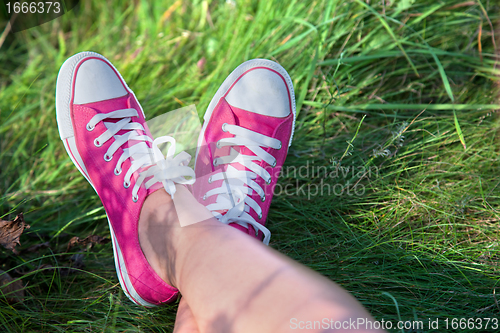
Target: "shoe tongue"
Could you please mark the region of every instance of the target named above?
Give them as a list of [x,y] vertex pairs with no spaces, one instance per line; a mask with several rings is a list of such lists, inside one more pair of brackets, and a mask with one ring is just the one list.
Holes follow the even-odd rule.
[[247,111],[243,109],[238,108],[228,104],[232,112],[232,115],[234,119],[234,124],[248,129],[264,135],[266,136],[273,137],[276,126],[276,122],[281,123],[284,119],[263,115],[256,113]]
[[[129,94],[124,96],[112,99],[91,103],[83,104],[80,106],[91,109],[97,114],[102,113],[107,113],[119,110],[132,108],[137,110],[139,119],[142,119],[142,112],[140,107],[131,94]],[[161,183],[156,183],[147,190],[147,196],[164,187]],[[128,148],[143,141],[131,140],[120,147],[123,148]],[[151,136],[146,124],[144,122],[145,132],[136,129],[136,131],[140,136],[145,134]],[[103,121],[109,123],[116,123],[122,119],[116,118],[108,118]],[[120,130],[116,135],[122,135],[131,131],[129,130]],[[137,178],[137,172],[133,174],[133,178]],[[132,121],[137,120],[137,117],[132,117]],[[150,177],[149,177],[143,182],[143,186]],[[151,147],[151,143],[147,142],[148,147]]]
[[[275,129],[286,119],[282,118],[278,118],[247,111],[233,106],[226,102],[230,110],[231,118],[234,119],[234,124],[259,134],[261,134],[272,138],[276,136]],[[231,147],[243,155],[256,156],[249,148],[238,146]],[[269,151],[269,148],[261,147],[265,150]],[[245,169],[238,166],[236,167],[239,169]],[[232,137],[232,135],[228,135],[228,137]]]
[[121,109],[125,109],[133,107],[130,94],[124,96],[112,99],[96,102],[84,104],[80,104],[83,106],[98,110],[98,113],[106,113],[114,111]]
[[[270,137],[275,137],[275,130],[278,126],[279,123],[283,122],[286,118],[279,118],[263,115],[245,110],[231,105],[226,100],[225,102],[231,111],[224,115],[234,122],[227,121],[227,123],[237,125],[255,132]],[[235,223],[230,223],[231,226],[254,237],[256,231],[252,225],[248,225],[248,228]],[[236,147],[231,147],[245,155],[256,156],[252,151],[245,147],[234,146]],[[239,170],[250,170],[238,163],[224,165],[226,171],[229,166],[231,166]],[[259,231],[259,237],[261,237],[261,233]],[[232,135],[227,136],[232,138]],[[255,160],[254,163],[258,163]]]
[[[96,102],[84,104],[81,105],[85,107],[91,108],[97,113],[108,113],[114,111],[132,108],[138,111],[138,117],[141,119],[142,113],[141,109],[131,94],[127,95],[123,96],[112,99]],[[109,123],[115,123],[121,120],[120,118],[108,118],[103,121]],[[132,140],[121,147],[126,148],[131,146],[139,142],[139,141]],[[131,130],[120,130],[116,135],[121,135],[125,134]],[[142,136],[143,132],[137,130],[138,134]],[[132,117],[132,121],[138,120],[136,117]],[[149,131],[146,130],[146,134],[150,135]]]

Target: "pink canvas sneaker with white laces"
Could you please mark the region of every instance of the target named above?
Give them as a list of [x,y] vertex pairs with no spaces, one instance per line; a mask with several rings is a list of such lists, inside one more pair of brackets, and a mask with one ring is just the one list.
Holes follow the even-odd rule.
[[198,201],[207,207],[219,221],[232,226],[260,240],[264,236],[263,242],[268,245],[270,238],[270,233],[265,224],[273,193],[281,168],[284,162],[292,139],[295,119],[295,101],[292,81],[285,69],[275,62],[263,59],[255,59],[243,63],[228,76],[212,100],[204,116],[204,122],[199,139],[195,167],[197,180],[193,187],[193,193]]
[[[173,196],[175,190],[174,183],[192,183],[194,179],[194,171],[186,166],[190,156],[183,152],[175,157],[169,156],[165,159],[157,147],[157,143],[169,141],[175,146],[175,139],[168,137],[163,137],[153,141],[145,120],[144,113],[134,94],[128,87],[115,67],[104,56],[91,52],[82,52],[71,57],[62,65],[57,79],[56,100],[57,120],[61,139],[73,163],[94,188],[103,203],[108,219],[118,277],[125,294],[135,303],[149,307],[176,300],[179,291],[165,282],[152,269],[140,247],[138,233],[138,224],[141,208],[148,195],[163,187]],[[170,179],[168,174],[177,174],[176,178]],[[184,176],[193,178],[188,181]]]

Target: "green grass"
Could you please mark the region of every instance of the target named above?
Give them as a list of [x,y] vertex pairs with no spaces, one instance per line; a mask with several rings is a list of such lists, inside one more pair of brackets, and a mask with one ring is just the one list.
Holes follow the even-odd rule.
[[[275,195],[267,223],[273,235],[271,246],[339,283],[365,305],[378,320],[441,320],[440,330],[423,330],[443,332],[445,318],[497,317],[500,310],[496,289],[498,283],[500,186],[498,95],[492,28],[498,21],[500,7],[496,1],[393,1],[310,1],[219,1],[88,1],[69,13],[44,25],[9,35],[0,49],[0,217],[9,218],[22,211],[31,227],[21,238],[21,249],[50,240],[50,248],[15,256],[3,250],[0,256],[0,268],[27,285],[24,303],[0,306],[0,325],[5,332],[108,331],[172,331],[176,305],[151,310],[136,307],[122,294],[114,269],[111,244],[98,245],[85,252],[84,269],[69,271],[71,253],[64,252],[71,236],[108,235],[104,211],[96,194],[72,164],[59,139],[55,116],[54,95],[57,72],[64,60],[78,51],[91,50],[101,53],[113,62],[136,94],[149,118],[195,103],[201,116],[222,80],[240,63],[254,57],[272,58],[288,70],[294,82],[298,109],[295,137],[279,184],[292,195]],[[206,66],[200,71],[196,62],[205,57]],[[334,187],[338,192],[328,194],[326,184]],[[312,193],[323,184],[324,195]],[[352,189],[338,196],[341,186]],[[6,25],[5,19],[0,21],[0,32]],[[363,169],[373,172],[361,177]]]

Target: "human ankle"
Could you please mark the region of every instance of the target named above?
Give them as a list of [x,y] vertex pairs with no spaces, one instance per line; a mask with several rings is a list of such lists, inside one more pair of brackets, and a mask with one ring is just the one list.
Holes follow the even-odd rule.
[[175,287],[176,286],[175,275],[175,268],[177,241],[180,227],[177,216],[174,204],[170,196],[162,188],[148,196],[145,201],[141,211],[138,224],[139,240],[142,250],[146,258],[153,269],[165,282]]

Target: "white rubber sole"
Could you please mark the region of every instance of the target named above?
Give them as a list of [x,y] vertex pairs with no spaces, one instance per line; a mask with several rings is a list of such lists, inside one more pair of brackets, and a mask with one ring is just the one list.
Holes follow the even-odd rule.
[[[102,59],[112,67],[117,72],[127,91],[135,97],[133,91],[129,88],[119,72],[107,59],[98,53],[90,52],[81,52],[67,59],[61,67],[58,75],[56,89],[56,109],[57,119],[60,135],[66,150],[73,163],[86,179],[97,193],[97,191],[91,181],[76,145],[70,114],[70,105],[73,88],[73,79],[76,66],[83,60],[88,57],[96,57]],[[111,224],[107,216],[112,241],[114,258],[117,275],[122,289],[127,297],[136,304],[148,307],[157,306],[146,301],[137,293],[130,280],[120,247]],[[143,110],[139,103],[139,106],[144,115]]]
[[244,73],[252,68],[261,67],[267,67],[277,72],[284,77],[292,102],[293,123],[292,128],[292,132],[289,140],[288,147],[290,147],[294,133],[295,122],[296,118],[296,107],[295,98],[292,80],[286,70],[280,65],[275,62],[265,59],[253,59],[245,62],[238,66],[224,81],[217,91],[210,103],[204,115],[204,122],[199,136],[195,160],[196,163],[198,153],[201,146],[202,145],[205,132],[212,115],[214,109],[217,105],[219,101],[228,91],[236,80]]

